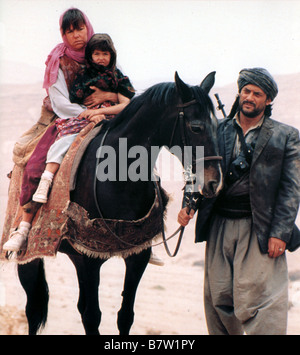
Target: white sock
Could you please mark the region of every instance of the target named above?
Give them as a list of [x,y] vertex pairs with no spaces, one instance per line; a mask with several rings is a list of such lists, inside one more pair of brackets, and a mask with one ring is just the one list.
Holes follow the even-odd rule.
[[23,221],[22,220],[19,226],[19,229],[26,230],[26,231],[30,230],[31,226],[31,223]]
[[51,181],[53,180],[54,174],[49,171],[45,170],[42,175],[41,178],[44,178]]

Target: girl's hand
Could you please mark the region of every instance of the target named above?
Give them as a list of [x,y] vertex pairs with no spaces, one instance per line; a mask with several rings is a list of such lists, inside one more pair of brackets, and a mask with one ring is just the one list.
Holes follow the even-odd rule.
[[99,114],[98,110],[86,109],[88,110],[83,111],[78,117],[82,119],[85,118],[83,119],[91,120],[92,117],[98,114]]
[[101,114],[96,114],[98,115],[95,115],[87,119],[91,122],[93,122],[97,124],[98,123],[105,119],[105,115]]

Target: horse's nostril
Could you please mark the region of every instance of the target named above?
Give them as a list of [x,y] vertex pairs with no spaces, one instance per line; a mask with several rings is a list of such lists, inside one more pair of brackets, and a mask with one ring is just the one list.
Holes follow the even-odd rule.
[[212,193],[215,193],[218,187],[218,182],[215,180],[213,180],[209,182],[209,188]]

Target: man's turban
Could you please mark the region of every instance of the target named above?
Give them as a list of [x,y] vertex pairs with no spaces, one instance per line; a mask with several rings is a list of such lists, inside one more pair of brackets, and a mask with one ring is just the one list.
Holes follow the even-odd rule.
[[262,68],[255,68],[251,69],[244,69],[240,71],[238,81],[239,93],[245,85],[252,84],[257,86],[261,88],[268,97],[273,101],[278,93],[278,88],[276,83],[270,73],[266,69]]

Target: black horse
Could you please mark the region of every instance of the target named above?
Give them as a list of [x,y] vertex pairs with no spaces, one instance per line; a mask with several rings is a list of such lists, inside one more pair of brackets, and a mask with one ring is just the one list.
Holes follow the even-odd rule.
[[[163,83],[155,85],[137,97],[112,121],[107,123],[108,133],[105,138],[104,146],[111,146],[119,156],[119,138],[126,138],[128,152],[132,147],[143,146],[151,156],[151,147],[173,146],[177,145],[183,149],[186,145],[193,147],[204,146],[204,158],[197,160],[194,150],[189,163],[190,173],[195,175],[199,161],[204,165],[204,179],[199,179],[199,189],[205,197],[214,197],[221,188],[222,180],[216,137],[216,120],[212,103],[208,94],[214,83],[215,72],[208,75],[199,86],[188,86],[175,74],[175,83]],[[72,195],[72,200],[86,209],[89,213],[90,218],[99,218],[99,206],[104,218],[127,220],[137,220],[146,215],[154,201],[155,191],[152,176],[154,157],[145,163],[147,178],[143,179],[110,179],[103,182],[93,179],[97,173],[96,162],[97,151],[103,140],[103,135],[98,135],[88,146],[80,166],[75,190]],[[101,319],[99,304],[98,289],[100,281],[100,267],[107,260],[99,258],[93,258],[77,253],[67,242],[63,242],[60,251],[67,253],[76,268],[80,292],[78,306],[86,334],[97,334]],[[18,272],[21,283],[27,294],[26,314],[29,326],[29,334],[36,334],[45,323],[47,316],[48,290],[42,259],[36,259],[30,263],[18,266]],[[122,306],[118,313],[118,327],[120,334],[129,334],[134,318],[134,304],[137,288],[149,260],[151,248],[125,258],[126,270],[124,285]],[[94,195],[94,181],[96,181],[96,197]],[[135,161],[128,158],[128,165]],[[117,176],[120,172],[117,167],[115,172]]]

